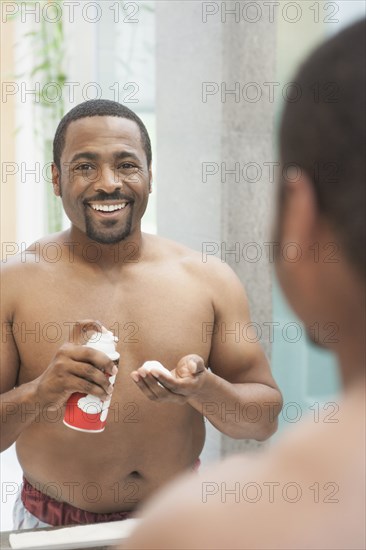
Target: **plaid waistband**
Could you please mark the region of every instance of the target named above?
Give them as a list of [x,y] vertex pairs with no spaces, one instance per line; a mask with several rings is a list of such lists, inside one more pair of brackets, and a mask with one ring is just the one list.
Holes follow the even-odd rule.
[[43,493],[31,485],[25,477],[23,477],[23,484],[21,494],[21,499],[24,506],[30,513],[42,521],[53,526],[76,525],[90,524],[103,522],[118,521],[132,517],[133,513],[124,511],[122,512],[100,513],[91,512],[80,509],[66,502],[58,501],[51,497]]
[[[29,483],[27,479],[23,475],[23,484],[21,494],[21,499],[24,506],[29,512],[40,520],[53,526],[76,525],[80,525],[116,521],[127,519],[133,516],[133,512],[129,511],[102,513],[91,512],[77,508],[67,502],[59,501],[43,493]],[[192,466],[192,471],[197,471],[201,463],[199,457]]]

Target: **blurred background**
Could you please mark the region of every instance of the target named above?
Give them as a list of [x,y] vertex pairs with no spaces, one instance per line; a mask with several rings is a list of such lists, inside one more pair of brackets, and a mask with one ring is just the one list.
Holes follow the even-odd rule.
[[[355,20],[365,16],[364,0],[279,2],[123,1],[66,2],[45,0],[32,2],[2,2],[1,65],[2,69],[1,132],[1,258],[3,262],[42,236],[65,229],[69,225],[60,204],[53,196],[50,175],[53,136],[60,118],[75,105],[87,99],[102,98],[117,100],[134,110],[147,126],[153,145],[154,190],[143,223],[143,230],[172,238],[201,252],[203,262],[212,253],[231,265],[246,287],[257,334],[270,358],[274,375],[284,395],[279,434],[308,414],[316,420],[321,407],[336,415],[339,384],[334,358],[328,353],[309,344],[301,324],[285,302],[274,277],[271,250],[271,228],[275,191],[275,170],[277,159],[277,124],[285,101],[296,100],[297,89],[293,82],[294,71],[306,54],[319,43]],[[11,508],[21,480],[21,473],[13,446],[1,455],[2,490],[1,505],[1,530],[11,529]],[[203,457],[204,464],[238,450],[252,451],[272,444],[230,440],[206,423],[208,435]],[[329,325],[329,338],[336,337],[336,327]],[[296,262],[296,251],[282,251]]]

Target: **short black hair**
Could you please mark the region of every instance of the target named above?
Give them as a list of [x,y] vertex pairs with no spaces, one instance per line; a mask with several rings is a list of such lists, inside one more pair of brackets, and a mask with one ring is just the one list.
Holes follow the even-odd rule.
[[131,110],[125,106],[115,101],[103,99],[95,99],[86,101],[76,106],[67,113],[61,120],[56,130],[53,143],[53,160],[59,171],[61,171],[61,164],[60,160],[65,144],[65,137],[68,126],[72,122],[82,118],[98,116],[114,116],[132,120],[139,126],[142,144],[145,152],[148,166],[150,166],[152,158],[151,144],[148,132],[142,120]]
[[[366,18],[345,29],[317,48],[303,64],[294,79],[302,93],[300,99],[286,104],[283,114],[280,131],[280,155],[283,168],[293,163],[308,175],[313,185],[316,197],[318,210],[332,225],[345,254],[360,274],[365,275],[365,253],[366,249],[365,228],[365,187],[366,183],[365,166],[365,133],[366,129],[365,106],[365,69],[366,65],[365,52],[365,42]],[[280,186],[280,197],[286,194],[284,182]]]

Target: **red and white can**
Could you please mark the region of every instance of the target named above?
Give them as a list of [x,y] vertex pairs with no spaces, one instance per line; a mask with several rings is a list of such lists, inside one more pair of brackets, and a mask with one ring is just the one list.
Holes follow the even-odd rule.
[[[66,404],[66,408],[63,423],[74,430],[91,433],[98,433],[104,431],[107,419],[109,407],[111,402],[111,397],[103,402],[98,397],[88,394],[76,392],[71,395]],[[120,354],[116,350],[116,343],[117,339],[112,332],[108,331],[103,327],[102,332],[98,332],[84,345],[103,352],[114,362],[118,368]],[[117,375],[112,376],[105,374],[111,384],[114,384]]]

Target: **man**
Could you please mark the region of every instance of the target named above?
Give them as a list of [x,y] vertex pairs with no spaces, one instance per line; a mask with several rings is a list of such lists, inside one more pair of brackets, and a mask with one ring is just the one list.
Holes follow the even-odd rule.
[[[282,164],[296,163],[301,172],[298,177],[280,182],[280,213],[277,224],[278,239],[281,243],[296,242],[301,246],[302,258],[295,264],[278,257],[276,267],[280,282],[291,304],[307,327],[315,321],[326,330],[329,320],[338,324],[340,339],[328,346],[338,355],[344,390],[337,415],[328,416],[335,410],[325,410],[317,422],[308,421],[297,427],[276,447],[256,461],[240,457],[232,458],[203,472],[198,479],[185,480],[152,503],[144,521],[127,545],[131,549],[316,549],[365,549],[365,228],[365,20],[349,28],[320,47],[303,66],[295,79],[303,94],[301,101],[286,104],[281,128],[280,147]],[[329,262],[329,243],[339,245],[339,262]],[[313,98],[314,81],[322,92],[320,100]],[[319,244],[320,257],[313,260],[314,242]],[[330,102],[329,89],[338,92]]]
[[[196,468],[205,437],[204,413],[213,426],[232,437],[265,440],[275,431],[277,416],[281,407],[281,395],[271,375],[266,358],[258,343],[221,336],[220,327],[250,322],[247,299],[239,281],[230,269],[219,261],[203,264],[199,254],[171,241],[141,232],[141,220],[146,208],[152,183],[150,140],[143,122],[126,107],[111,101],[92,100],[75,107],[60,122],[54,140],[53,186],[71,222],[71,229],[45,238],[29,247],[26,253],[6,263],[3,275],[1,393],[2,451],[16,441],[17,454],[25,477],[21,499],[17,502],[15,527],[27,527],[108,521],[127,517],[146,497],[179,472]],[[83,392],[106,400],[114,392],[105,432],[98,434],[84,434],[66,427],[62,422],[65,403],[73,392]],[[83,334],[93,334],[101,325],[115,332],[119,339],[117,350],[121,356],[114,390],[105,375],[116,372],[112,362],[104,353],[82,346],[86,340]],[[151,372],[142,365],[148,360],[157,360],[170,372],[170,376],[154,367]],[[264,412],[254,424],[248,405],[254,402]],[[230,411],[240,405],[240,421],[233,415],[222,414],[223,409]]]

